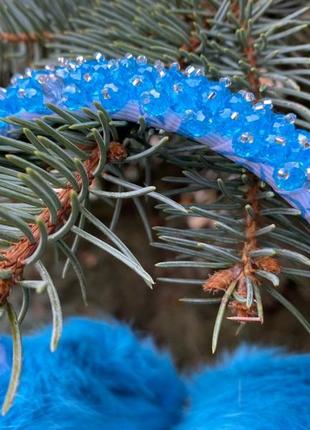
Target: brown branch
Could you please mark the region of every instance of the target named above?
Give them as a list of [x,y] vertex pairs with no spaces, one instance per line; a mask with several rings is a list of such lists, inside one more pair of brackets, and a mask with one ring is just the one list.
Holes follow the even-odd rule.
[[[4,279],[0,280],[0,304],[4,304],[9,296],[11,289],[22,277],[26,259],[32,255],[37,248],[40,238],[40,233],[37,224],[30,224],[29,226],[36,242],[32,244],[24,235],[19,241],[8,248],[0,249],[0,253],[4,258],[0,263],[0,271],[4,270],[8,270],[12,272],[12,277],[9,279]],[[47,208],[43,209],[39,217],[45,224],[48,234],[54,233],[66,222],[71,210],[71,198],[72,186],[68,184],[65,188],[57,192],[58,199],[61,203],[61,207],[57,213],[58,224],[52,224],[49,210]],[[92,151],[89,158],[83,163],[87,174],[90,186],[93,181],[94,177],[93,173],[99,161],[100,154],[97,145]],[[126,157],[127,153],[124,147],[119,143],[115,142],[111,142],[108,151],[108,162],[118,161]],[[79,173],[74,174],[80,188],[82,184],[82,180]]]
[[46,32],[38,33],[33,32],[31,33],[16,33],[6,32],[0,33],[0,42],[11,43],[11,44],[28,43],[35,43],[40,41],[41,40],[51,41],[54,37],[53,33],[48,32],[44,31]]
[[[241,264],[235,265],[228,269],[218,271],[209,278],[203,285],[203,291],[212,292],[222,290],[226,290],[233,281],[237,281],[236,288],[236,292],[240,297],[247,298],[247,280],[249,280],[255,285],[259,284],[256,274],[256,269],[261,269],[269,272],[279,274],[281,269],[278,260],[272,257],[267,257],[255,259],[251,258],[251,253],[258,247],[256,235],[259,226],[260,210],[257,195],[260,189],[258,177],[248,173],[248,176],[251,181],[246,196],[247,203],[251,208],[251,213],[245,209],[245,239],[241,253]],[[243,323],[260,321],[257,315],[257,309],[255,303],[249,307],[244,303],[233,298],[230,303],[229,307],[232,314],[229,318]],[[260,84],[259,77],[256,71],[257,65],[255,48],[254,47],[254,39],[248,36],[247,45],[244,50],[245,56],[250,67],[247,78],[253,92],[258,96]],[[232,13],[238,18],[240,14],[239,2],[233,1],[231,7]],[[247,30],[247,22],[242,22],[241,26]]]

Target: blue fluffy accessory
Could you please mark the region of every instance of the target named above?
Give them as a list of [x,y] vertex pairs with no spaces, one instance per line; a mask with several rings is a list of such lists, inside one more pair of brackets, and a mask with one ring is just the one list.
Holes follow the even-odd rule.
[[[0,418],[0,430],[164,430],[169,429],[179,420],[185,396],[185,388],[167,355],[161,355],[154,347],[150,339],[140,343],[128,326],[117,323],[98,322],[84,319],[72,319],[67,322],[57,351],[53,354],[49,351],[50,329],[23,338],[24,359],[22,375],[18,392],[12,407],[6,416]],[[0,396],[4,397],[10,375],[11,361],[11,337],[2,337],[0,344]]]
[[[254,95],[246,91],[230,92],[230,80],[226,78],[216,81],[210,81],[203,75],[202,71],[191,66],[183,73],[179,69],[178,65],[174,64],[168,69],[161,63],[149,64],[144,56],[136,58],[130,55],[120,59],[107,61],[100,53],[93,59],[85,61],[81,56],[75,62],[62,60],[59,65],[41,70],[28,70],[25,76],[16,76],[9,88],[0,90],[0,119],[10,115],[32,117],[49,113],[48,103],[52,103],[60,107],[76,111],[97,101],[101,104],[112,117],[136,122],[141,116],[145,117],[148,125],[185,135],[205,144],[214,150],[243,165],[269,184],[306,218],[310,222],[310,198],[308,176],[310,169],[310,133],[294,126],[295,114],[282,115],[272,112],[272,102],[268,99],[256,101]],[[10,133],[8,126],[0,120],[0,134]]]
[[[6,416],[0,419],[0,430],[200,430],[305,430],[310,428],[310,396],[309,355],[285,356],[276,351],[242,348],[232,357],[228,357],[220,366],[202,369],[192,378],[186,379],[178,375],[167,354],[159,353],[150,340],[140,341],[125,324],[100,322],[77,318],[67,321],[58,351],[52,354],[48,350],[50,329],[24,338],[25,359],[20,387],[13,406]],[[3,336],[0,342],[0,394],[4,396],[11,367],[11,337]]]

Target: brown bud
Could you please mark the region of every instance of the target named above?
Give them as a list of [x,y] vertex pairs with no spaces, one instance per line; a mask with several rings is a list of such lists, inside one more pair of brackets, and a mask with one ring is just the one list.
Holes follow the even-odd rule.
[[256,258],[255,263],[257,267],[258,268],[265,271],[277,274],[279,274],[281,270],[281,267],[279,262],[276,258],[272,257],[263,257],[258,259],[257,260]]
[[127,151],[125,147],[120,143],[115,141],[112,141],[109,145],[108,149],[107,158],[108,162],[110,163],[116,161],[120,161],[124,160],[127,156]]
[[208,280],[207,279],[203,285],[203,290],[207,292],[211,292],[224,291],[228,288],[232,281],[236,279],[239,275],[241,270],[240,266],[236,265],[228,269],[220,270],[211,275]]

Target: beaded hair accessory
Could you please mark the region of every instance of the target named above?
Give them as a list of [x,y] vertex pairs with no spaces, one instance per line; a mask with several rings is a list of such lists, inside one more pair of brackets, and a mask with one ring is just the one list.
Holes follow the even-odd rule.
[[50,113],[47,104],[51,103],[63,108],[75,111],[87,106],[91,107],[94,102],[99,102],[112,118],[135,121],[143,116],[149,126],[159,127],[167,131],[184,135],[207,145],[213,150],[227,157],[251,171],[264,181],[293,206],[299,210],[302,216],[310,223],[310,197],[308,176],[310,172],[310,132],[295,127],[294,123],[296,118],[294,114],[283,115],[273,112],[271,99],[256,100],[253,94],[245,91],[231,92],[229,78],[223,78],[218,81],[212,81],[206,78],[201,70],[191,66],[182,72],[177,64],[173,64],[167,69],[161,61],[151,65],[143,55],[136,58],[129,54],[119,59],[106,60],[100,53],[92,59],[86,60],[82,57],[77,57],[76,62],[60,59],[58,65],[40,70],[27,70],[25,76],[16,75],[7,89],[0,89],[0,133],[6,135],[11,132],[10,127],[1,119],[12,115],[33,117]]

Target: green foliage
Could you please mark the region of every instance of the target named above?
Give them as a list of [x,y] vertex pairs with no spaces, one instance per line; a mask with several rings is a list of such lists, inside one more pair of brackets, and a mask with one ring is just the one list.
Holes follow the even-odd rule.
[[[97,50],[108,56],[117,57],[128,52],[138,55],[142,54],[154,61],[159,59],[167,63],[179,61],[184,67],[189,64],[198,64],[203,66],[210,77],[229,76],[236,88],[256,90],[258,97],[270,96],[275,106],[299,114],[299,125],[310,128],[310,111],[307,106],[310,97],[308,93],[310,83],[309,76],[309,9],[303,1],[259,0],[261,1],[183,0],[140,1],[136,0],[101,0],[92,11],[84,7],[80,8],[79,16],[71,19],[76,28],[59,36],[49,46],[59,49],[66,55],[91,55]],[[253,87],[253,81],[257,81]]]
[[23,72],[26,67],[34,63],[39,63],[46,56],[47,52],[45,45],[48,40],[52,40],[54,36],[64,32],[64,31],[77,29],[71,19],[77,12],[79,6],[89,6],[95,5],[95,0],[57,0],[53,1],[43,0],[2,0],[0,3],[0,80],[6,83],[12,73]]
[[[241,267],[245,257],[254,264],[254,273],[245,276],[246,295],[239,295],[238,282],[230,281],[224,293],[220,288],[215,297],[182,298],[189,303],[220,304],[213,335],[213,349],[216,348],[222,320],[228,307],[233,303],[257,311],[258,321],[263,321],[263,296],[268,293],[290,310],[309,332],[309,324],[276,288],[280,283],[279,274],[271,268],[257,266],[259,259],[271,257],[280,260],[281,276],[297,279],[310,277],[310,227],[301,217],[298,210],[291,208],[265,184],[261,183],[243,168],[212,152],[204,145],[148,127],[142,118],[137,124],[111,120],[99,105],[74,114],[52,105],[53,114],[35,121],[9,117],[8,122],[18,126],[15,135],[0,138],[0,286],[7,295],[11,287],[20,289],[23,299],[22,306],[17,316],[9,303],[5,305],[15,340],[15,356],[10,388],[4,406],[4,412],[8,409],[17,387],[21,356],[19,327],[27,311],[33,291],[46,292],[50,300],[53,316],[52,351],[56,348],[62,329],[61,308],[56,287],[42,260],[46,250],[52,247],[65,256],[63,278],[70,267],[75,271],[83,298],[86,303],[86,283],[82,267],[77,257],[78,242],[85,240],[110,254],[136,272],[150,288],[155,282],[114,231],[120,219],[124,199],[131,199],[139,214],[147,236],[151,244],[173,254],[170,260],[158,264],[159,268],[177,271],[178,277],[161,277],[158,281],[167,283],[201,285],[206,284],[209,274]],[[279,109],[297,112],[299,125],[310,129],[309,90],[309,13],[302,0],[259,0],[255,1],[185,0],[129,0],[57,0],[53,2],[34,0],[5,0],[0,5],[0,79],[4,84],[12,74],[30,65],[54,61],[57,56],[93,55],[96,50],[114,58],[128,52],[168,63],[179,61],[183,68],[190,64],[202,65],[210,77],[229,76],[235,88],[252,89],[258,97],[270,96]],[[155,227],[159,241],[155,241],[144,205],[150,200],[156,202],[156,208],[168,218],[165,226]],[[90,195],[96,196],[104,204],[114,208],[110,225],[105,225],[92,214]],[[155,163],[157,171],[162,162],[173,166],[173,176],[163,178],[163,190],[156,189],[151,181]],[[112,141],[120,143],[127,153],[122,160],[111,159],[109,149]],[[198,191],[214,196],[204,202],[182,203],[182,196],[189,195],[193,201]],[[127,166],[135,164],[143,180],[133,184],[127,177]],[[34,264],[42,280],[23,278],[24,267]],[[255,246],[247,251],[249,225],[255,221]],[[204,274],[202,280],[197,277],[183,279],[181,274],[184,267]],[[187,221],[193,217],[201,219],[204,226],[192,229]],[[90,234],[86,229],[87,224],[96,228],[96,235]],[[95,176],[99,187],[90,187]],[[11,260],[19,262],[19,272]],[[22,247],[26,240],[29,247]]]

